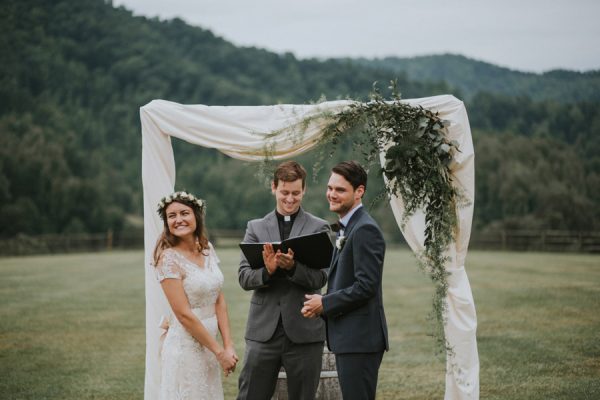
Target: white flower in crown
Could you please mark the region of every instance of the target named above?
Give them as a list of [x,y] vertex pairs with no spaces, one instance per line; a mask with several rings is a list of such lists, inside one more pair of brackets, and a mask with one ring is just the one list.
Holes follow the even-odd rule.
[[345,236],[341,236],[337,238],[336,243],[336,248],[339,250],[337,251],[341,251],[345,243],[347,238]]
[[206,204],[204,200],[198,198],[191,194],[184,191],[179,191],[166,196],[158,203],[158,207],[157,211],[160,216],[164,217],[163,212],[164,214],[165,207],[174,201],[180,200],[184,200],[187,202],[192,202],[193,206],[198,208],[201,213],[205,214],[206,208]]

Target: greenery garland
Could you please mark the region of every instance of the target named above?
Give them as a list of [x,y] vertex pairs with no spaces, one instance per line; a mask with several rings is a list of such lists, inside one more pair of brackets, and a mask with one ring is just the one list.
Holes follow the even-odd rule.
[[[466,205],[464,198],[452,182],[450,168],[454,154],[459,150],[457,141],[449,141],[446,135],[448,122],[441,119],[437,114],[420,106],[416,107],[402,102],[396,86],[396,82],[392,80],[390,88],[392,92],[391,100],[384,99],[374,83],[369,103],[354,102],[342,111],[335,113],[326,112],[306,118],[294,127],[285,128],[290,137],[298,139],[313,122],[324,123],[320,145],[321,151],[313,169],[316,174],[325,158],[331,158],[337,146],[348,133],[360,129],[361,135],[353,135],[353,145],[362,155],[367,165],[379,164],[379,154],[383,152],[385,156],[384,167],[380,169],[385,178],[385,191],[379,194],[374,201],[393,195],[403,199],[405,209],[401,226],[418,210],[425,210],[425,232],[424,251],[417,255],[419,266],[434,282],[433,309],[430,317],[433,323],[433,335],[440,348],[452,353],[444,334],[444,320],[449,273],[444,268],[448,259],[446,252],[454,239],[457,226],[457,207]],[[273,147],[265,145],[265,151],[267,163]],[[272,132],[272,138],[282,132]]]
[[446,252],[454,239],[458,223],[457,207],[466,205],[464,197],[452,183],[450,168],[455,153],[459,150],[458,142],[447,140],[447,123],[435,113],[420,106],[416,107],[402,102],[395,83],[391,82],[392,99],[388,101],[382,97],[375,84],[369,103],[353,103],[343,111],[327,117],[329,121],[323,131],[322,143],[334,144],[330,156],[343,135],[352,130],[362,128],[361,133],[353,143],[355,147],[360,149],[367,164],[378,163],[380,153],[385,153],[385,161],[381,170],[386,182],[385,194],[397,196],[402,199],[405,209],[401,224],[403,225],[419,208],[425,211],[425,230],[424,251],[418,255],[419,266],[426,272],[435,285],[432,315],[434,337],[442,349],[451,351],[445,338],[444,331],[448,272],[444,269],[448,259]]

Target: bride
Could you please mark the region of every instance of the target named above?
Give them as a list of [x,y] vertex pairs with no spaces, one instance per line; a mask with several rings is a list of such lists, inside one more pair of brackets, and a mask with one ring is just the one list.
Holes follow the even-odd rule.
[[[158,279],[170,305],[171,315],[162,321],[162,327],[167,329],[161,351],[161,379],[159,400],[183,399],[206,400],[223,399],[223,390],[221,382],[221,369],[226,376],[234,370],[238,360],[231,337],[226,303],[221,290],[224,278],[218,266],[219,260],[212,245],[207,240],[204,220],[205,202],[186,192],[176,192],[160,200],[158,211],[164,223],[164,229],[154,250],[154,262]],[[216,339],[218,331],[222,338],[222,346]]]

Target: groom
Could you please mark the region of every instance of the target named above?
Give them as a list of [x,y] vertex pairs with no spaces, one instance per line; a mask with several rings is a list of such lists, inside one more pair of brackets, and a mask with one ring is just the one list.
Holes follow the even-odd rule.
[[360,164],[354,161],[339,162],[333,169],[327,187],[327,197],[331,210],[340,216],[340,229],[329,271],[329,281],[326,295],[307,294],[302,313],[305,317],[310,318],[322,315],[326,321],[327,341],[330,349],[335,355],[340,386],[344,400],[364,400],[375,399],[378,374],[384,351],[388,349],[388,337],[382,297],[382,277],[385,248],[383,235],[378,225],[364,209],[361,200],[367,188],[367,174]]
[[253,290],[246,329],[246,347],[243,370],[240,375],[238,400],[270,400],[273,394],[280,366],[284,366],[287,376],[288,398],[294,400],[314,400],[319,382],[323,344],[325,337],[324,323],[321,319],[306,320],[300,313],[305,293],[319,293],[327,280],[326,265],[309,267],[295,260],[293,252],[283,253],[273,251],[272,242],[278,242],[288,238],[328,230],[327,222],[308,213],[300,207],[305,192],[306,172],[301,165],[293,161],[281,163],[273,174],[272,189],[277,207],[263,218],[249,221],[243,242],[267,243],[263,248],[264,269],[252,269],[242,253],[238,275],[241,287],[246,290]]

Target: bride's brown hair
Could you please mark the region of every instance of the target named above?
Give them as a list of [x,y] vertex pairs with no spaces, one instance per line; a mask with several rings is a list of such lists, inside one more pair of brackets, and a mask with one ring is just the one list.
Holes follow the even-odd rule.
[[180,242],[179,238],[170,232],[166,215],[166,209],[171,203],[176,202],[192,208],[196,221],[196,229],[193,234],[196,238],[199,251],[204,253],[204,251],[209,249],[209,245],[207,235],[204,218],[204,210],[205,206],[200,207],[197,201],[184,198],[178,197],[163,206],[160,206],[158,211],[160,216],[163,221],[163,231],[157,241],[153,254],[154,266],[157,266],[161,256],[164,250],[175,246]]

